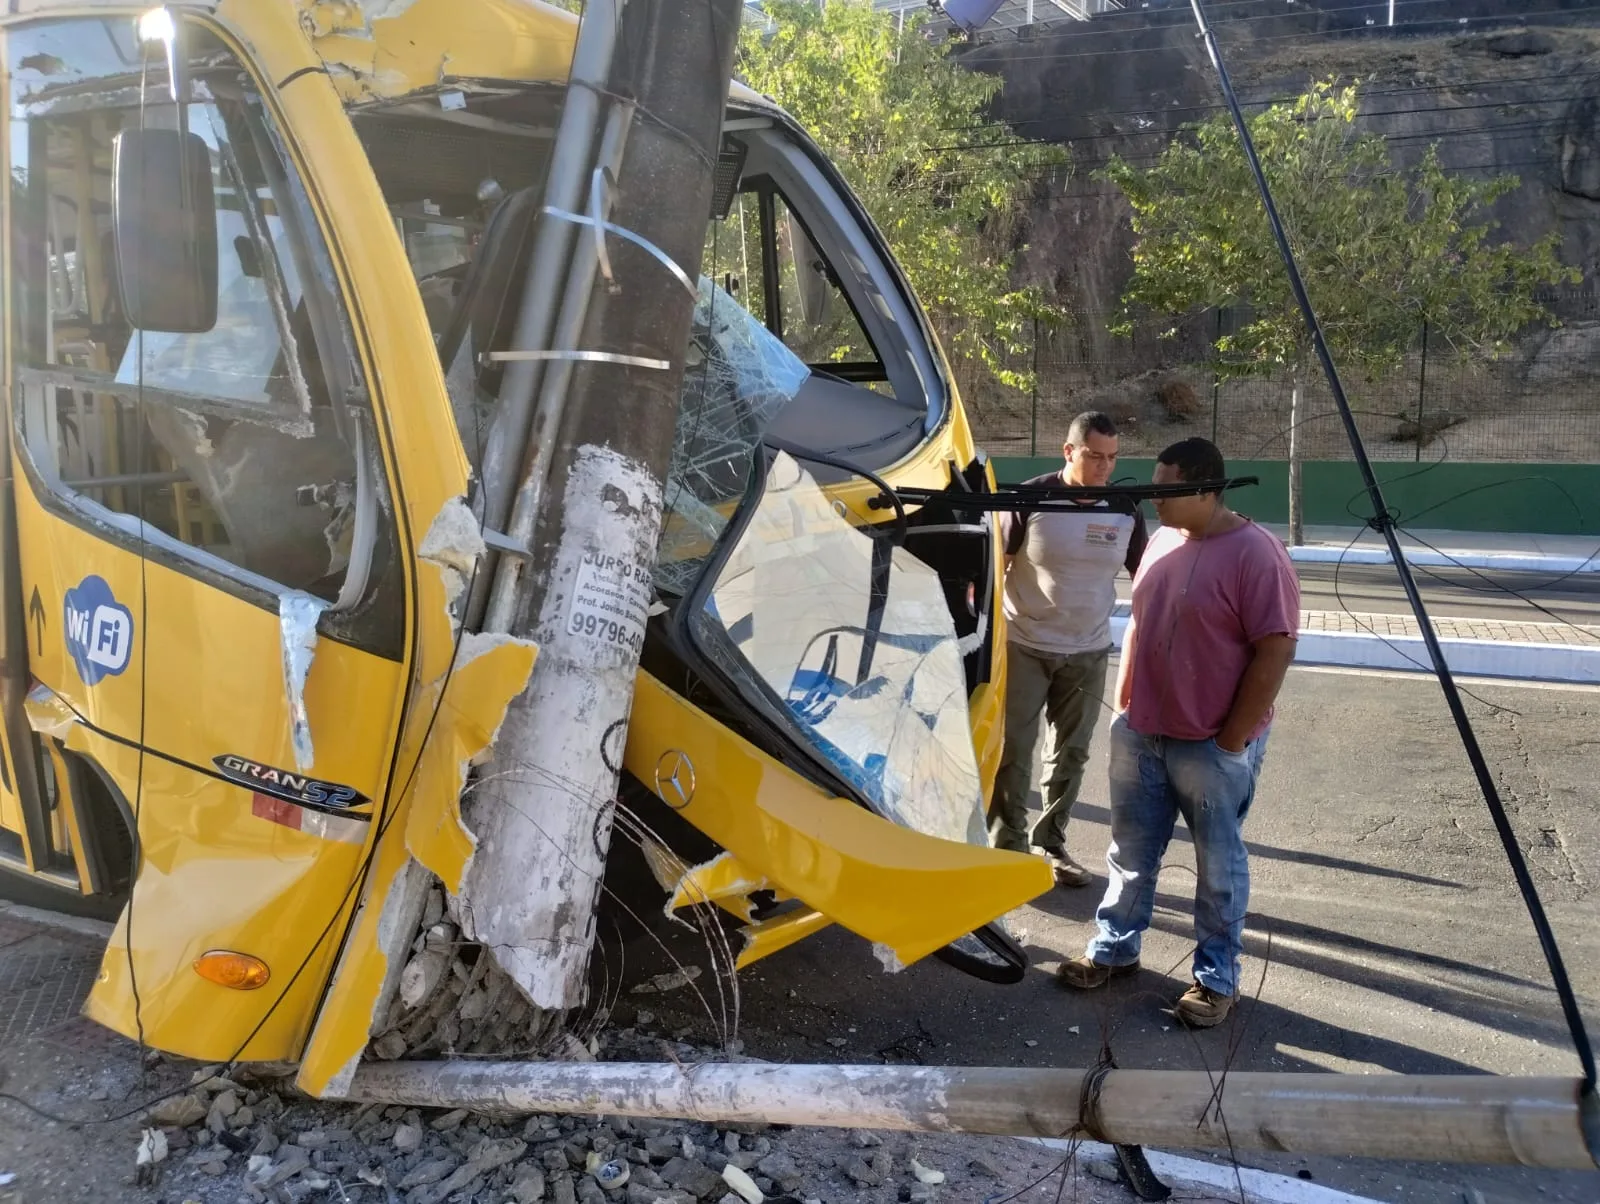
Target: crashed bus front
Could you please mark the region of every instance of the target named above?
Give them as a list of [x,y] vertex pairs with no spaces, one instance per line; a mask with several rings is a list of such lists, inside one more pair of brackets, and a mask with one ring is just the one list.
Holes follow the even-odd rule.
[[[6,289],[10,483],[5,499],[0,876],[46,903],[120,917],[88,1008],[103,1024],[203,1060],[302,1060],[311,1091],[334,1091],[374,1036],[392,1032],[431,973],[426,935],[457,910],[475,842],[462,792],[495,771],[494,733],[534,668],[537,650],[519,639],[481,635],[481,562],[509,549],[483,522],[479,476],[540,222],[582,220],[541,205],[576,22],[537,3],[443,0],[373,6],[284,0],[173,9],[186,103],[174,105],[162,56],[139,38],[137,8],[40,3],[6,22]],[[925,319],[883,243],[824,156],[778,108],[736,87],[727,114],[636,693],[623,753],[623,802],[677,816],[703,847],[642,833],[647,861],[677,907],[712,901],[744,921],[741,966],[836,923],[872,942],[891,966],[935,953],[994,979],[1020,974],[1019,953],[989,923],[1051,883],[1038,862],[986,848],[983,814],[999,751],[1003,664],[994,522],[960,498],[992,487]],[[945,491],[943,500],[906,511],[895,486]],[[672,265],[649,287],[695,287],[694,265]]]

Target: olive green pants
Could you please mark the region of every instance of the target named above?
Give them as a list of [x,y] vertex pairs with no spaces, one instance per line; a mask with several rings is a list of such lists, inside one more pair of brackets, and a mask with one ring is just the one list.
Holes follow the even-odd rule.
[[[1062,655],[1047,655],[1008,642],[1004,746],[997,775],[989,828],[991,843],[998,848],[1027,853],[1030,845],[1046,849],[1063,848],[1066,824],[1081,787],[1093,735],[1102,708],[1110,649]],[[1043,813],[1029,831],[1028,799],[1041,716],[1048,722],[1048,740],[1044,754]]]

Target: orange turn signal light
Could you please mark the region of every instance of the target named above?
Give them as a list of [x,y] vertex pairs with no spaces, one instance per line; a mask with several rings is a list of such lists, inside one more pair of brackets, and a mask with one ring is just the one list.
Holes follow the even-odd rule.
[[240,990],[254,990],[266,984],[270,976],[269,968],[262,960],[247,954],[224,950],[213,950],[205,953],[193,963],[193,968],[202,978],[228,988]]

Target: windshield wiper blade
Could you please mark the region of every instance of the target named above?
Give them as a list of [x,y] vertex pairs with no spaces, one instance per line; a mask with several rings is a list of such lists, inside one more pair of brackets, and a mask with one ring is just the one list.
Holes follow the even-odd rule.
[[1002,486],[994,492],[981,494],[908,487],[895,488],[892,498],[887,492],[868,500],[871,509],[887,509],[895,506],[895,498],[901,504],[923,504],[935,501],[954,501],[959,508],[982,511],[1022,512],[1073,510],[1107,499],[1138,501],[1187,496],[1260,484],[1257,476],[1241,476],[1194,482],[1178,482],[1167,484],[1087,486],[1066,486],[1018,485]]

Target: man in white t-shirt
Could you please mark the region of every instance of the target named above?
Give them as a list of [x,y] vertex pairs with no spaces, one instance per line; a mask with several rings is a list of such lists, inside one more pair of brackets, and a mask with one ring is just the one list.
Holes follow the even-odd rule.
[[[1024,853],[1036,846],[1051,862],[1059,886],[1080,887],[1090,884],[1093,875],[1066,853],[1065,830],[1071,807],[1076,802],[1104,696],[1118,570],[1135,573],[1147,541],[1145,522],[1136,502],[1104,499],[1077,509],[1006,514],[1002,526],[1006,558],[1004,613],[1008,623],[1007,684],[1004,745],[990,816],[990,838],[994,846]],[[1107,485],[1117,460],[1118,438],[1114,422],[1102,412],[1085,412],[1072,421],[1064,447],[1065,465],[1061,470],[1024,482],[1030,486]],[[1041,712],[1048,722],[1049,738],[1044,758],[1043,815],[1028,828],[1028,799]]]

